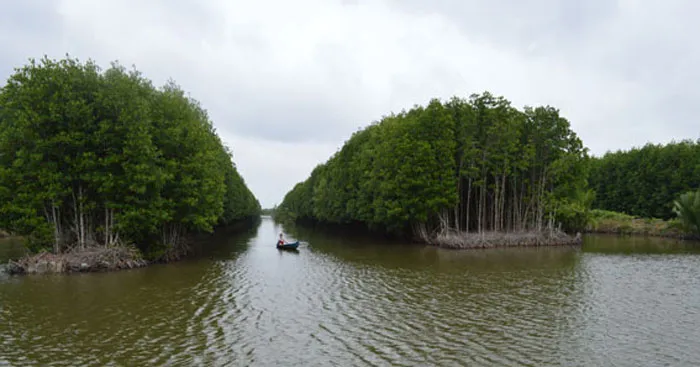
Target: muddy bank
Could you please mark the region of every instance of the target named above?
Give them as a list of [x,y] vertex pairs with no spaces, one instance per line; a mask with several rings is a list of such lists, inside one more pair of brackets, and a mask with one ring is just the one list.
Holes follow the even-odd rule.
[[562,232],[552,231],[554,232],[545,231],[543,232],[515,232],[511,233],[495,232],[473,233],[461,233],[453,232],[438,235],[425,241],[430,245],[452,249],[480,249],[510,247],[562,246],[582,244],[582,239],[580,235],[572,236]]
[[46,252],[26,256],[16,261],[9,261],[4,271],[11,274],[37,274],[83,272],[109,271],[138,268],[148,265],[150,263],[143,259],[140,253],[136,248],[124,246],[116,246],[114,247],[96,247],[73,251],[61,254],[54,254]]

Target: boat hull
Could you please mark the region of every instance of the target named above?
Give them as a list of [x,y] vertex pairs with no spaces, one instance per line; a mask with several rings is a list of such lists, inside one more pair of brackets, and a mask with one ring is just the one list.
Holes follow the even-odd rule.
[[294,250],[298,248],[299,244],[299,242],[297,241],[292,243],[287,243],[283,245],[277,245],[275,246],[279,249],[286,250]]

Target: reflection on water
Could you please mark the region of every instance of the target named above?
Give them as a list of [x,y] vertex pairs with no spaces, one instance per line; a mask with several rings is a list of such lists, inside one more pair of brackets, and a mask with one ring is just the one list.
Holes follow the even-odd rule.
[[20,238],[16,237],[0,237],[0,263],[7,263],[8,260],[12,258],[18,258],[25,254],[26,251]]
[[589,235],[584,237],[585,242],[584,251],[591,253],[612,254],[646,255],[651,254],[700,254],[700,243],[692,241],[685,241],[674,239],[656,237],[630,236],[622,237],[615,235]]
[[[305,366],[388,365],[429,365],[576,366],[609,365],[625,366],[700,365],[700,351],[695,347],[700,337],[700,259],[698,248],[656,239],[646,242],[630,238],[587,236],[583,247],[457,251],[396,243],[387,243],[361,236],[340,236],[299,228],[284,228],[266,218],[257,229],[244,235],[214,235],[197,259],[119,273],[0,278],[0,365],[208,365],[301,365]],[[303,242],[298,253],[277,250],[274,246],[279,231]]]

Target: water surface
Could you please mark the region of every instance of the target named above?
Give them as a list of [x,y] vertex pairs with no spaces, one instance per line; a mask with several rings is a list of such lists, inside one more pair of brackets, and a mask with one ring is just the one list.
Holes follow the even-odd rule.
[[[125,272],[21,277],[0,276],[0,365],[160,365],[349,366],[428,366],[559,366],[700,366],[700,246],[663,239],[587,235],[583,247],[457,251],[385,242],[360,236],[342,236],[301,228],[283,228],[267,218],[251,233],[213,237],[200,258]],[[288,231],[288,237],[305,241],[298,252],[279,251],[273,246],[280,230]]]

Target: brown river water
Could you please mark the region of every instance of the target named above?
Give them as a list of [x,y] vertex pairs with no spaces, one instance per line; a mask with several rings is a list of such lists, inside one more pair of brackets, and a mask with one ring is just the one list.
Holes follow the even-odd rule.
[[[214,236],[195,259],[123,272],[15,277],[0,274],[0,366],[500,366],[700,366],[700,244],[677,242],[669,239],[588,235],[580,247],[451,251],[416,245],[398,244],[357,236],[344,236],[299,228],[285,228],[265,217],[258,227],[245,234]],[[289,238],[304,241],[297,252],[280,251],[274,247],[276,236],[283,229]],[[0,263],[19,253],[19,243],[0,238]]]

